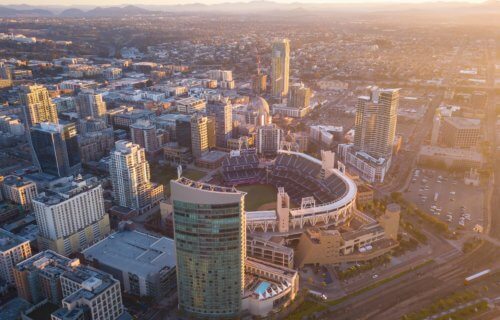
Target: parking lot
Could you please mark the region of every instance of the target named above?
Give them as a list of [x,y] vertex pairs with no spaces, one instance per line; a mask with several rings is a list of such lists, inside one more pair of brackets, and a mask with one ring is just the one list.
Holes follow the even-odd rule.
[[433,215],[448,223],[451,229],[463,228],[467,230],[472,230],[476,224],[483,225],[484,205],[484,191],[481,186],[477,187],[465,185],[462,174],[453,175],[447,172],[434,170],[417,168],[413,172],[411,183],[405,193],[405,197],[415,203],[423,211]]

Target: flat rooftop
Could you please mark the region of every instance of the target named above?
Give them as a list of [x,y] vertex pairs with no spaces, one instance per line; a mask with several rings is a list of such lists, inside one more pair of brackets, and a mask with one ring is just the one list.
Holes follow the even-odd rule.
[[218,161],[227,156],[228,156],[228,153],[226,152],[215,150],[213,150],[206,153],[201,156],[200,160],[208,162],[214,162]]
[[23,243],[28,242],[28,240],[24,238],[14,234],[6,230],[2,229],[0,229],[0,252],[4,252],[9,250],[22,244]]
[[445,117],[444,120],[445,121],[460,129],[480,129],[480,126],[481,122],[479,119],[475,119],[459,117]]
[[116,269],[122,270],[146,277],[147,275],[157,273],[167,268],[172,270],[176,265],[175,243],[173,239],[162,237],[158,237],[136,231],[121,231],[111,235],[99,242],[83,251],[85,258],[92,261],[96,260],[100,263]]

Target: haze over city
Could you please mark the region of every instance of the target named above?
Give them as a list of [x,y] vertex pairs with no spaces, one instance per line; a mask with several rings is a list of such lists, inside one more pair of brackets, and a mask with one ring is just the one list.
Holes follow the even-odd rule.
[[0,320],[182,320],[201,319],[360,320],[500,320],[500,53],[500,1],[478,1],[336,1],[142,0],[64,1],[0,0]]

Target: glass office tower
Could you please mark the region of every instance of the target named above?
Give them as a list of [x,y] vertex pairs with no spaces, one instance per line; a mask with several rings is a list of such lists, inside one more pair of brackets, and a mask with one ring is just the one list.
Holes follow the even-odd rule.
[[177,261],[177,276],[179,307],[183,310],[197,317],[206,318],[212,317],[221,318],[234,318],[240,314],[244,280],[245,243],[246,237],[245,229],[244,200],[245,193],[229,188],[215,186],[192,181],[184,178],[171,181],[171,186],[174,214],[174,225]]

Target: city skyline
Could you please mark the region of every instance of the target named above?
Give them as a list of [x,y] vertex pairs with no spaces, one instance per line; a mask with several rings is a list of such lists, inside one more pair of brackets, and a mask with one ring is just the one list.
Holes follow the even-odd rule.
[[479,1],[377,0],[260,0],[146,0],[137,5],[135,0],[70,0],[59,6],[56,1],[12,0],[23,4],[0,7],[0,319],[104,320],[281,319],[389,320],[466,319],[498,320],[500,315],[500,213],[500,87],[500,0]]
[[299,3],[308,4],[335,4],[350,5],[375,4],[379,3],[384,4],[411,4],[434,3],[485,3],[489,0],[443,0],[439,1],[435,0],[355,0],[351,1],[341,0],[305,0],[301,1],[285,0],[254,1],[242,0],[192,0],[188,1],[174,0],[144,0],[139,3],[135,0],[116,0],[94,1],[89,1],[73,0],[67,1],[62,6],[59,1],[48,0],[42,5],[37,0],[1,0],[0,5],[4,6],[15,5],[23,5],[23,4],[40,7],[47,6],[55,6],[62,7],[75,5],[82,6],[99,6],[103,7],[110,6],[135,5],[143,6],[146,5],[156,5],[160,6],[165,5],[190,5],[195,4],[214,5],[228,3],[263,3],[267,2],[272,3],[295,4]]

